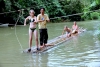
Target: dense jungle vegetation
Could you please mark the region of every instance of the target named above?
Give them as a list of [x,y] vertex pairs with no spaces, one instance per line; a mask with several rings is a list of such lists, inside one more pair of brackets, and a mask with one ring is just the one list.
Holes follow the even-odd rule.
[[[23,24],[24,19],[27,15],[28,17],[28,12],[30,9],[34,9],[36,13],[34,14],[37,15],[41,12],[38,10],[42,7],[44,7],[46,9],[46,13],[48,14],[50,18],[55,18],[55,19],[50,20],[52,21],[56,21],[56,22],[68,20],[71,21],[79,21],[90,20],[99,19],[100,15],[100,11],[88,13],[88,11],[99,10],[100,8],[100,0],[0,0],[0,13],[4,12],[15,11],[16,11],[20,9],[25,9],[22,13],[21,17],[20,18],[20,22],[19,20],[18,24]],[[16,12],[14,13],[0,14],[0,23],[7,23],[14,24],[18,17],[19,12]],[[56,18],[55,17],[66,16],[71,14],[75,14],[78,13],[84,13],[80,15],[76,15],[67,17]],[[6,20],[9,20],[9,22],[6,22]]]

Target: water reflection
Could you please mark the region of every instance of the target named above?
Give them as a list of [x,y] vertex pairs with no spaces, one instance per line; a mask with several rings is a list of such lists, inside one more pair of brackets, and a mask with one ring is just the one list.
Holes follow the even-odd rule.
[[78,34],[77,36],[73,36],[72,40],[74,48],[77,48],[78,40]]
[[98,62],[92,62],[86,63],[86,66],[91,67],[100,67],[100,61]]
[[43,53],[41,54],[32,54],[28,56],[30,57],[28,57],[25,65],[23,66],[28,67],[47,67],[48,65],[48,53]]

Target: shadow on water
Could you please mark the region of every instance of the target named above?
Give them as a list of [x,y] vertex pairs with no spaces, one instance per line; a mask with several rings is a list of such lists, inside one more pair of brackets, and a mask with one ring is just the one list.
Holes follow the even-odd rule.
[[32,54],[28,56],[26,61],[24,62],[27,63],[23,66],[26,67],[42,67],[40,66],[45,67],[49,66],[48,65],[49,60],[48,57],[48,53],[44,53],[40,54]]

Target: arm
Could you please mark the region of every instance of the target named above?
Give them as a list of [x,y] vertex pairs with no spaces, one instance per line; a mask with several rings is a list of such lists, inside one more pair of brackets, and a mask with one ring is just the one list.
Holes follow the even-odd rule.
[[76,26],[76,30],[79,30],[78,25]]
[[35,21],[33,22],[37,23],[37,17],[35,17]]
[[50,20],[47,14],[46,17],[47,15],[46,20],[48,22],[50,22]]
[[38,15],[37,18],[37,22],[43,22],[43,20],[40,20],[40,15]]
[[38,22],[43,22],[43,20],[38,20]]
[[48,22],[50,22],[50,20],[45,20]]
[[26,23],[29,18],[28,16],[24,21],[24,26],[26,26]]
[[72,30],[74,30],[73,25],[72,26]]
[[70,28],[70,33],[72,33],[72,30]]
[[62,36],[65,32],[65,28],[62,33]]

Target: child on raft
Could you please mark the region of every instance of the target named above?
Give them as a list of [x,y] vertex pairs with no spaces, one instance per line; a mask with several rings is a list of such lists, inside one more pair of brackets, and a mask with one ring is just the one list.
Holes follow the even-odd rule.
[[62,33],[62,36],[66,31],[67,37],[69,37],[71,36],[71,29],[66,26],[65,25]]

